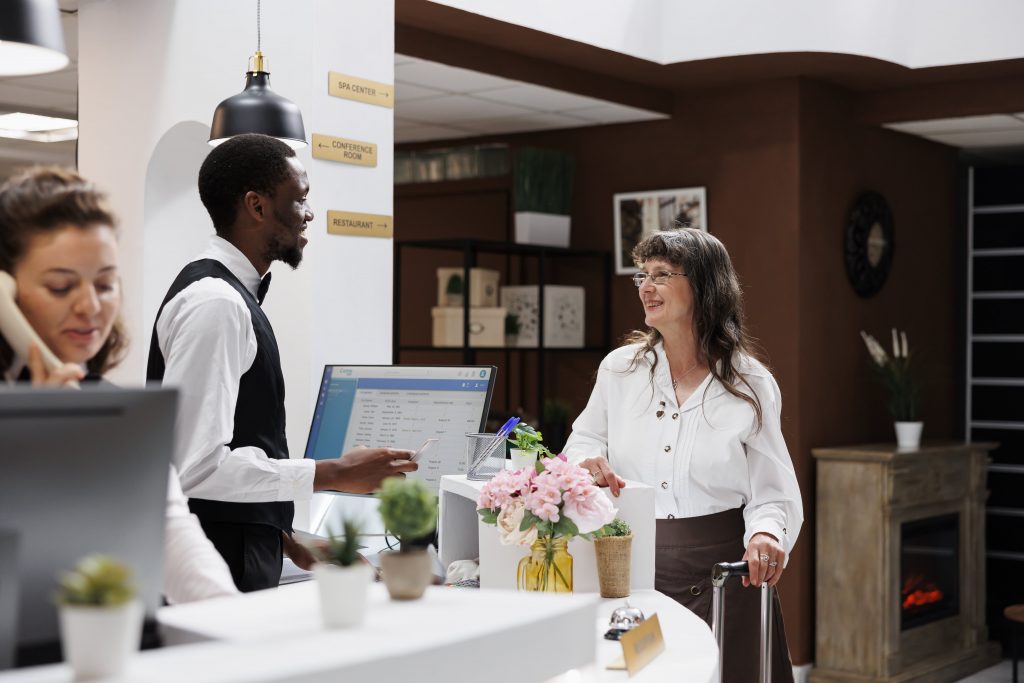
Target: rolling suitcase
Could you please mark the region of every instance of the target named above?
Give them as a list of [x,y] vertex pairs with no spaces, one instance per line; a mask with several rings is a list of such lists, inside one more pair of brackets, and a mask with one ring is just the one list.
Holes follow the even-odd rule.
[[[724,639],[725,601],[724,590],[725,584],[730,578],[750,575],[747,561],[729,563],[725,562],[716,564],[713,568],[711,577],[713,589],[712,602],[712,627],[719,649],[719,680],[721,681],[724,670]],[[774,588],[762,583],[761,596],[759,683],[771,683],[771,648],[773,597]]]

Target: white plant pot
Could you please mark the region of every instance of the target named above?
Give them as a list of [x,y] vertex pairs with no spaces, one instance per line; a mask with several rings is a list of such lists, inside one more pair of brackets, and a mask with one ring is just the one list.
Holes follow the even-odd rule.
[[510,449],[510,454],[511,458],[508,462],[508,469],[513,470],[517,470],[534,467],[537,461],[538,455],[538,451],[526,451],[519,449]]
[[923,426],[923,422],[902,422],[896,421],[895,428],[897,439],[897,445],[899,450],[915,450],[919,448]]
[[514,216],[515,236],[515,243],[545,245],[559,247],[569,247],[570,239],[570,216],[533,212],[516,212]]
[[116,607],[65,605],[59,606],[59,619],[62,648],[65,660],[71,667],[77,681],[116,676],[122,672],[130,655],[138,650],[140,643],[144,612],[143,604],[137,599]]
[[360,561],[348,567],[343,567],[322,563],[315,564],[312,571],[318,584],[322,618],[325,628],[344,628],[358,625],[364,621],[367,609],[367,597],[372,575],[371,567],[364,562]]

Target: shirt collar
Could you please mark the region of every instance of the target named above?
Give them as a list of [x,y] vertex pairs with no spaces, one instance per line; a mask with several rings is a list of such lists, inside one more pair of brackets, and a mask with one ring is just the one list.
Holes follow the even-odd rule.
[[246,288],[255,298],[262,278],[249,259],[236,247],[228,241],[214,234],[206,249],[197,259],[211,259],[216,260],[225,266]]
[[[668,399],[672,405],[676,405],[676,399],[675,390],[672,385],[672,379],[667,357],[664,351],[663,342],[659,341],[654,348],[657,359],[657,364],[655,368],[654,379],[656,385]],[[725,390],[721,383],[714,379],[710,371],[702,382],[686,400],[683,405],[679,407],[681,411],[687,411],[700,405],[705,400],[713,398]]]

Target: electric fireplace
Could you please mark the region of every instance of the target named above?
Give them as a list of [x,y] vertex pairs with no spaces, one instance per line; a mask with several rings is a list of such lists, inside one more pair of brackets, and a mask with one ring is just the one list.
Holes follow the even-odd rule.
[[959,614],[959,513],[901,523],[900,566],[900,582],[901,588],[899,596],[902,631],[913,628],[941,619]]
[[816,540],[816,639],[815,667],[810,673],[810,683],[944,683],[958,680],[999,661],[999,645],[989,642],[985,618],[985,514],[987,453],[995,443],[927,445],[914,451],[899,451],[891,445],[814,449],[817,469]]

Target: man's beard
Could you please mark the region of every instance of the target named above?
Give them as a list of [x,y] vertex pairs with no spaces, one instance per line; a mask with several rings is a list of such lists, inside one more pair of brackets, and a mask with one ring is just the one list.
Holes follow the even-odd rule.
[[303,252],[299,245],[298,235],[293,235],[289,228],[283,227],[284,223],[279,217],[275,216],[282,225],[282,229],[275,233],[267,249],[266,257],[268,261],[282,261],[295,270],[300,264],[303,257]]

